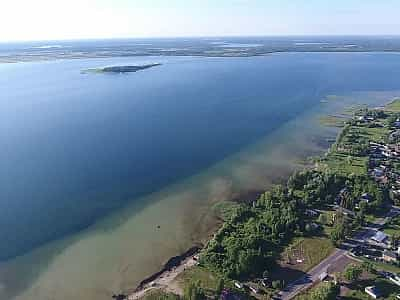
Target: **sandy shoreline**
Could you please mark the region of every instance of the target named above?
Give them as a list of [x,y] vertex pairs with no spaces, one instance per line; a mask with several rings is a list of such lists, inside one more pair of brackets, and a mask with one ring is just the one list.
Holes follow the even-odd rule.
[[202,246],[198,245],[192,247],[184,253],[178,256],[173,257],[170,259],[168,261],[160,271],[148,277],[141,282],[135,290],[135,291],[126,297],[130,300],[135,300],[144,297],[147,292],[154,290],[164,290],[178,295],[182,294],[182,291],[179,287],[172,284],[175,278],[181,273],[187,269],[197,264],[196,256],[200,251]]

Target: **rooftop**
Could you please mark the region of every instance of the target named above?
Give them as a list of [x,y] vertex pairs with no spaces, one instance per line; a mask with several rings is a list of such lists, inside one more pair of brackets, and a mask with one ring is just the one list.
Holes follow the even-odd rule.
[[381,243],[387,239],[388,237],[388,235],[381,231],[377,231],[375,235],[372,237],[370,238],[376,241]]
[[379,297],[381,293],[380,292],[376,286],[369,286],[371,287],[366,287],[365,290],[366,292],[374,295],[378,297]]
[[383,253],[384,256],[387,256],[392,258],[397,259],[397,254],[395,252],[391,251],[389,251],[385,250]]

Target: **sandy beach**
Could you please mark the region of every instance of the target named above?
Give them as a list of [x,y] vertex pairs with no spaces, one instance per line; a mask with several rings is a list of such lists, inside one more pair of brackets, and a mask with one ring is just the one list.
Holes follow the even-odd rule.
[[197,260],[195,258],[195,254],[187,258],[179,265],[175,267],[170,270],[166,270],[155,279],[151,282],[142,286],[136,291],[128,296],[128,300],[136,300],[141,298],[150,291],[155,290],[162,290],[173,293],[179,295],[183,294],[181,287],[177,285],[174,281],[178,275],[187,269],[197,264]]

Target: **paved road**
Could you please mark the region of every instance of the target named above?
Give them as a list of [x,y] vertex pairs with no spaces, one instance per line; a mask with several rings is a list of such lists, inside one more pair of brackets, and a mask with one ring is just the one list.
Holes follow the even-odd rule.
[[294,297],[303,290],[309,287],[316,282],[317,282],[322,274],[327,271],[328,267],[335,263],[339,259],[346,255],[346,250],[336,249],[333,253],[312,269],[304,276],[288,285],[285,289],[278,294],[278,297],[283,300],[288,300]]

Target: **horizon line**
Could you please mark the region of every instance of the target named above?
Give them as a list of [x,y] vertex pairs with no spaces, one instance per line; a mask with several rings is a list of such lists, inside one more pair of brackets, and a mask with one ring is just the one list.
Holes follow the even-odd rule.
[[0,44],[13,43],[41,42],[49,42],[56,41],[60,42],[77,41],[85,41],[108,40],[137,40],[144,39],[142,40],[157,39],[209,39],[232,38],[276,38],[283,37],[281,38],[294,37],[322,37],[320,38],[329,37],[366,37],[383,38],[400,37],[400,33],[398,34],[277,34],[263,35],[253,34],[245,35],[198,35],[176,36],[158,36],[136,37],[97,37],[89,38],[91,37],[73,38],[47,39],[38,39],[4,40],[0,40]]

